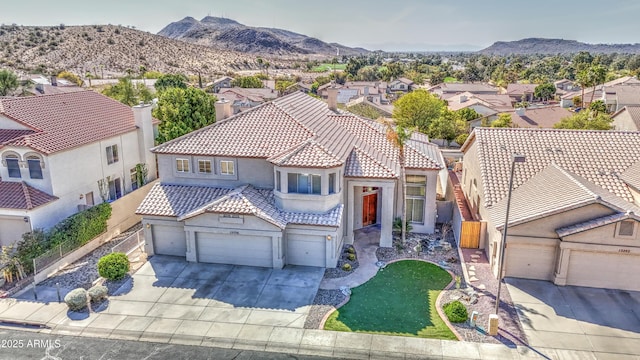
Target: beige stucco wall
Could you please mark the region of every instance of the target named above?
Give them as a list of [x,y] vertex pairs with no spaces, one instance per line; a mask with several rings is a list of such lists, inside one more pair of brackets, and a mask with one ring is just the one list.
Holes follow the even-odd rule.
[[625,237],[617,236],[617,228],[619,223],[615,223],[592,229],[591,230],[578,233],[563,237],[563,242],[572,242],[592,244],[611,245],[617,246],[634,247],[640,248],[640,235],[638,229],[640,227],[640,223],[636,221],[635,228],[635,236]]
[[598,204],[593,204],[532,221],[519,225],[510,227],[508,231],[508,235],[528,236],[544,238],[558,238],[556,229],[583,222],[604,216],[615,214],[616,212],[605,206]]

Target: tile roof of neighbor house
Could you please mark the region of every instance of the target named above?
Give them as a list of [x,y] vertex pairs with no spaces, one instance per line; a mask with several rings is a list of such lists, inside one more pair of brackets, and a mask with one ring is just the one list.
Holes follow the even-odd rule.
[[636,128],[640,129],[640,105],[636,106],[632,106],[628,105],[622,108],[612,115],[612,118],[614,118],[620,114],[624,112],[627,112],[636,126]]
[[[631,203],[571,172],[563,169],[554,163],[550,165],[529,179],[523,184],[513,191],[512,195],[509,222],[509,227],[586,205],[598,203],[609,207],[618,212],[635,211],[640,211],[640,208]],[[503,198],[488,210],[496,228],[500,229],[504,227],[507,199]]]
[[[175,154],[263,158],[284,166],[311,167],[335,167],[347,163],[347,171],[344,176],[367,176],[372,177],[376,174],[385,174],[389,171],[397,177],[399,173],[398,150],[386,137],[387,129],[385,125],[344,112],[337,113],[330,110],[325,103],[310,96],[297,92],[254,108],[156,147],[153,151],[160,154]],[[407,142],[407,167],[414,168],[440,170],[444,165],[436,145],[429,143],[427,137],[416,134]],[[356,147],[373,160],[348,164],[357,157],[350,156]],[[381,171],[376,164],[380,164],[385,170]]]
[[465,153],[473,142],[477,143],[478,151],[478,161],[480,166],[484,195],[484,205],[488,207],[493,206],[507,195],[512,153],[526,155],[526,162],[517,164],[514,177],[514,190],[522,185],[553,162],[563,169],[575,174],[629,202],[633,201],[632,195],[620,175],[640,160],[640,132],[544,129],[510,128],[475,128],[461,149]]
[[513,83],[507,85],[506,94],[511,96],[527,94],[532,94],[537,86],[537,84],[525,84]]
[[[631,85],[635,86],[640,85],[640,80],[634,77],[629,76],[625,76],[617,79],[612,80],[603,84],[593,87],[585,88],[584,95],[586,99],[591,99],[591,95],[594,91],[593,99],[596,100],[602,98],[602,90],[604,87],[605,91],[611,91],[611,87],[614,87],[620,85]],[[562,96],[562,99],[571,99],[576,96],[582,96],[582,91],[580,90],[569,92]]]
[[254,101],[259,101],[263,102],[268,100],[275,99],[278,95],[277,91],[267,88],[247,88],[233,87],[231,88],[224,88],[220,89],[219,93],[221,97],[222,96],[229,93],[233,93],[240,97],[245,97]]
[[551,106],[553,107],[533,108],[528,108],[524,110],[524,115],[519,115],[515,110],[510,113],[514,127],[533,128],[551,128],[563,118],[573,115],[573,113],[567,109],[557,106]]
[[497,112],[504,112],[513,110],[512,101],[510,96],[503,94],[476,94],[469,92],[462,92],[464,93],[457,94],[447,98],[448,108],[453,111],[454,111],[480,104],[492,109]]
[[569,226],[562,228],[556,229],[556,233],[562,238],[567,236],[586,231],[596,228],[619,222],[625,220],[633,219],[640,222],[640,217],[632,212],[628,212],[624,213],[618,213],[611,215],[598,218]]
[[480,93],[498,93],[498,89],[488,84],[482,83],[442,83],[437,85],[436,85],[429,89],[430,90],[440,89],[444,93],[459,93],[463,92]]
[[244,185],[234,189],[217,188],[198,186],[171,185],[157,183],[153,187],[137,209],[136,213],[142,215],[164,216],[177,217],[181,221],[205,213],[224,213],[255,216],[275,225],[281,228],[285,228],[287,224],[318,225],[336,227],[340,226],[343,206],[340,205],[323,214],[300,213],[281,211],[275,205],[273,190],[257,189],[250,185]]
[[612,98],[616,100],[617,104],[632,105],[640,105],[640,87],[639,83],[634,85],[621,85],[615,86],[610,89],[605,89],[607,100]]
[[619,177],[628,185],[633,188],[638,192],[640,192],[640,160],[628,168]]
[[30,210],[48,203],[57,200],[58,198],[30,186],[24,182],[9,182],[0,180],[0,208],[11,209]]
[[4,146],[28,147],[43,153],[48,154],[69,149],[136,130],[133,112],[131,108],[119,102],[92,91],[78,92],[34,97],[0,98],[0,114],[34,129],[35,133],[21,136],[6,142]]

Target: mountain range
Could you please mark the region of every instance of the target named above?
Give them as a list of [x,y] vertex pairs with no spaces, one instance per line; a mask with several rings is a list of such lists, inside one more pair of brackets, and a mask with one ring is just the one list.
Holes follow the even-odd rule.
[[581,51],[586,51],[592,53],[640,53],[640,44],[591,44],[580,42],[573,40],[558,39],[538,38],[527,38],[515,41],[499,41],[484,49],[479,51],[480,53],[498,55],[521,54],[564,54],[577,53]]
[[208,16],[199,21],[192,17],[186,17],[181,20],[171,23],[162,29],[158,34],[169,38],[211,47],[221,49],[231,50],[246,53],[280,55],[307,54],[335,55],[339,51],[339,55],[355,55],[368,53],[368,50],[361,48],[353,48],[335,43],[327,43],[318,39],[283,29],[246,26],[232,19]]

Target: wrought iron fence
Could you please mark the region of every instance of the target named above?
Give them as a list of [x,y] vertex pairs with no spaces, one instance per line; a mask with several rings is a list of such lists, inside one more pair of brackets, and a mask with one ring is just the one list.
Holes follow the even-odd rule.
[[144,233],[142,229],[136,232],[120,242],[113,247],[111,252],[120,252],[124,253],[128,255],[134,251],[143,247],[145,243]]
[[33,259],[33,273],[35,274],[61,259],[68,254],[72,252],[81,247],[81,243],[73,239],[61,243],[57,245],[43,254]]

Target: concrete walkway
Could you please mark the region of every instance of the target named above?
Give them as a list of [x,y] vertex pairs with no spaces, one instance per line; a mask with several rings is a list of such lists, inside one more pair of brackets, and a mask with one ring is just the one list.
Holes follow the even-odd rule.
[[356,287],[366,282],[376,275],[379,269],[376,265],[377,260],[376,251],[379,246],[379,241],[380,231],[378,227],[374,226],[370,226],[359,230],[355,232],[355,236],[354,245],[358,259],[359,266],[354,270],[352,274],[339,278],[327,279],[323,279],[320,285],[320,289],[330,290],[335,289],[340,289],[340,287],[345,286],[352,288]]

